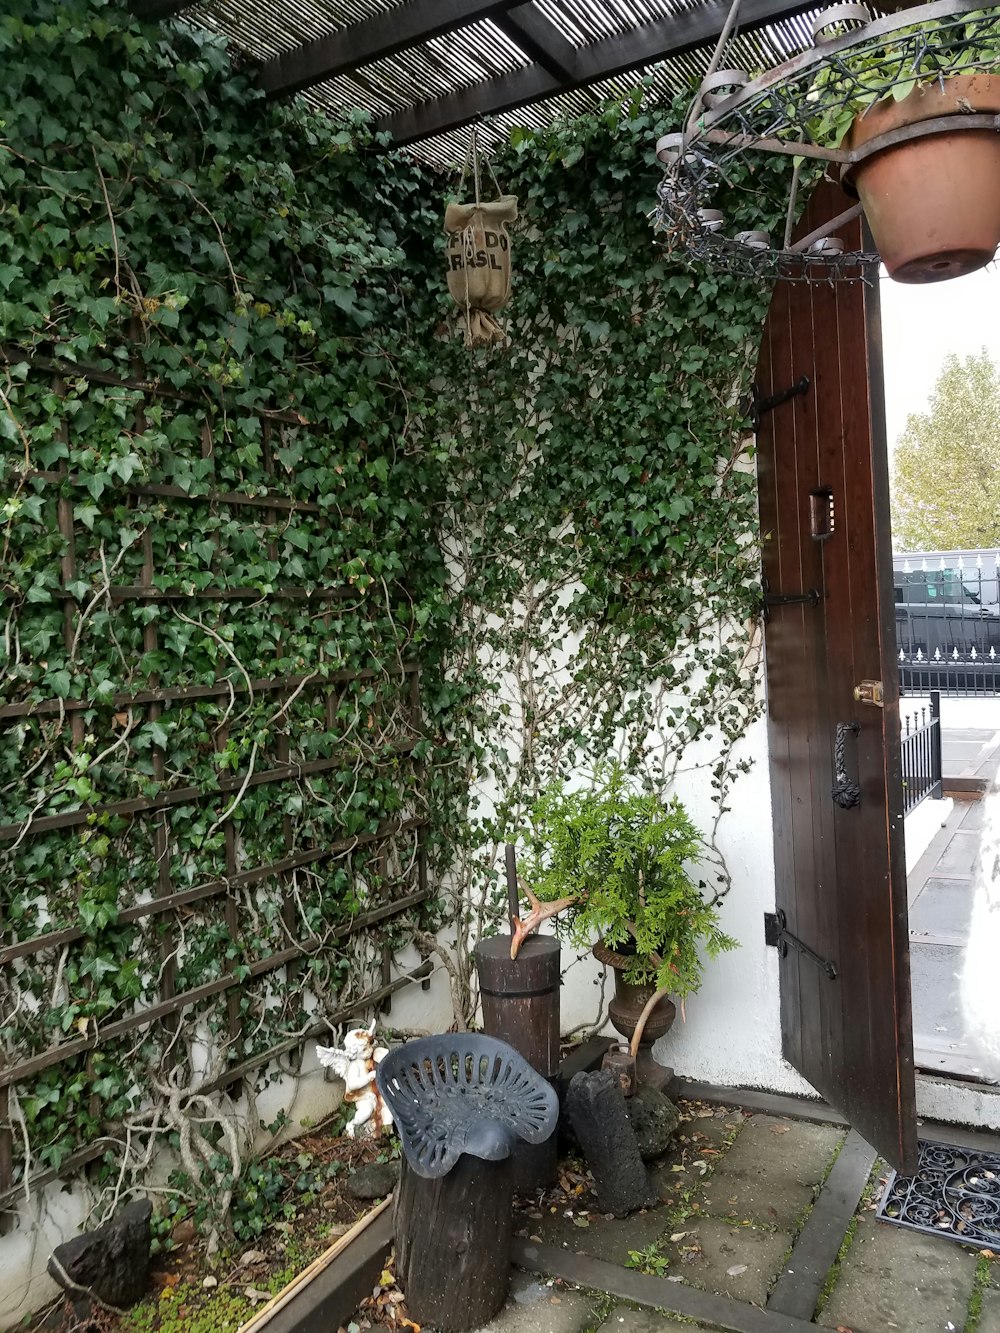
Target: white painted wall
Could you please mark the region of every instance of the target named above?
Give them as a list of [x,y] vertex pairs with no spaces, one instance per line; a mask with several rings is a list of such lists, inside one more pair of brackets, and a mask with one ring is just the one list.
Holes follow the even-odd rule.
[[[684,1076],[722,1085],[766,1088],[795,1094],[816,1096],[812,1089],[781,1056],[778,986],[778,953],[764,944],[763,915],[774,908],[774,872],[770,790],[765,719],[759,719],[742,741],[734,759],[752,758],[753,770],[737,779],[729,803],[732,807],[720,826],[719,841],[732,877],[732,887],[722,906],[722,927],[741,942],[739,948],[706,963],[702,989],[687,1002],[684,1022],[679,1016],[672,1029],[654,1046],[654,1056]],[[569,974],[562,991],[562,1027],[565,1032],[595,1013],[597,992],[593,983],[596,963]],[[687,768],[674,787],[696,825],[704,829],[715,815],[710,795],[710,763],[703,762],[695,770]],[[712,755],[703,749],[696,759],[710,760]]]

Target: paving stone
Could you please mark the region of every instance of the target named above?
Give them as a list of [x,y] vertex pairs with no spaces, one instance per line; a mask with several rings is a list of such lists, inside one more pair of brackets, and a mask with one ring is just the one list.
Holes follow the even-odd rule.
[[[660,1240],[668,1228],[667,1211],[658,1208],[619,1219],[590,1214],[587,1228],[582,1227],[562,1212],[544,1214],[541,1219],[530,1219],[520,1215],[516,1229],[520,1231],[527,1227],[529,1234],[540,1238],[544,1243],[627,1267],[630,1251],[639,1250]],[[575,1217],[580,1218],[589,1215],[576,1212]]]
[[936,1034],[963,1033],[965,1028],[959,980],[964,964],[965,951],[963,946],[923,943],[918,939],[911,942],[910,948],[913,1027],[915,1034],[932,1037]]
[[[683,1239],[675,1243],[661,1243],[661,1250],[671,1258],[669,1277],[680,1277],[690,1285],[744,1302],[763,1304],[792,1244],[791,1233],[764,1231],[748,1226],[736,1226],[711,1218],[689,1219],[677,1229],[685,1233]],[[697,1246],[701,1253],[692,1253],[691,1246]]]
[[680,1321],[655,1311],[638,1310],[620,1305],[613,1310],[599,1327],[598,1333],[659,1333],[663,1330],[692,1330],[696,1333],[700,1330],[704,1333],[709,1333],[707,1326],[686,1320]]
[[910,934],[944,936],[947,942],[964,942],[969,936],[974,895],[974,882],[971,878],[959,879],[928,878],[909,913]]
[[963,830],[955,833],[936,865],[935,869],[938,874],[949,876],[972,876],[980,836],[974,831]]
[[712,1176],[705,1184],[702,1197],[702,1210],[709,1215],[747,1220],[765,1226],[792,1228],[813,1201],[815,1191],[845,1135],[840,1128],[755,1114],[743,1127],[733,1145],[719,1161]]
[[861,1216],[852,1246],[842,1261],[838,1279],[818,1322],[829,1327],[846,1326],[858,1333],[879,1333],[896,1329],[911,1333],[945,1333],[964,1330],[969,1297],[974,1283],[977,1255],[946,1239],[938,1240],[908,1228],[879,1223],[869,1216]]
[[496,1317],[480,1329],[477,1333],[577,1333],[586,1328],[595,1326],[594,1308],[600,1298],[574,1289],[554,1285],[534,1275],[516,1272],[512,1277],[509,1299]]
[[981,1316],[977,1328],[977,1333],[1000,1333],[1000,1291],[993,1289],[984,1290]]
[[699,1146],[719,1147],[728,1138],[741,1130],[750,1118],[739,1108],[715,1108],[713,1112],[707,1106],[702,1109],[693,1104],[680,1101],[678,1107],[684,1117],[677,1131],[676,1141],[686,1137]]
[[[660,1163],[651,1168],[651,1175],[662,1201],[672,1201],[678,1194],[700,1184],[703,1179],[697,1165],[704,1162],[714,1168],[728,1150],[725,1142],[734,1138],[749,1119],[742,1111],[726,1108],[717,1116],[697,1115],[681,1124],[673,1139],[669,1153]],[[685,1171],[674,1170],[678,1166],[685,1166]]]

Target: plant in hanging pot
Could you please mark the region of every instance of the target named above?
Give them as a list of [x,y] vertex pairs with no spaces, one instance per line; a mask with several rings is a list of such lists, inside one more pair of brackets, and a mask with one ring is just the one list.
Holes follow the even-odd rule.
[[[871,37],[844,48],[836,36],[806,95],[807,133],[814,145],[848,149],[854,159],[841,170],[843,188],[860,199],[881,258],[892,278],[909,283],[937,281],[973,271],[991,261],[1000,242],[1000,140],[995,119],[1000,110],[1000,12],[995,8],[948,12],[949,7],[935,3],[873,25]],[[923,22],[903,22],[924,15]]]
[[702,952],[710,958],[737,944],[720,929],[717,907],[709,903],[688,868],[704,843],[679,800],[664,801],[654,792],[641,789],[618,763],[599,765],[592,785],[576,791],[556,782],[544,791],[530,810],[529,854],[523,871],[540,902],[569,900],[560,919],[574,944],[593,944],[594,956],[615,970],[616,994],[610,1009],[611,1022],[624,1036],[631,1036],[645,1011],[644,1036],[650,1042],[670,1027],[676,1011],[667,994],[683,1001],[701,986]]

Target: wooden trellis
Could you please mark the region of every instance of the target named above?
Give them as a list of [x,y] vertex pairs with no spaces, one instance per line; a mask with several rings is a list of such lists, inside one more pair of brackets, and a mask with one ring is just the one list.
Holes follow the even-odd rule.
[[[240,865],[234,819],[223,819],[225,872],[187,886],[175,883],[171,868],[171,813],[181,807],[219,800],[266,784],[280,791],[308,776],[334,772],[345,760],[337,750],[323,758],[294,761],[288,725],[282,725],[268,766],[201,783],[171,786],[162,746],[152,746],[153,794],[47,813],[0,825],[0,851],[43,834],[76,828],[112,817],[144,816],[128,833],[131,840],[151,830],[157,878],[147,901],[128,903],[117,912],[115,925],[151,921],[160,932],[157,1001],[144,1007],[120,1001],[115,1017],[58,1035],[48,1049],[22,1059],[0,1059],[0,1213],[29,1191],[69,1174],[105,1154],[112,1140],[99,1138],[25,1180],[17,1176],[9,1090],[49,1068],[92,1053],[130,1032],[178,1022],[181,1013],[216,996],[223,1000],[228,1063],[222,1075],[197,1087],[202,1095],[227,1087],[359,1012],[387,1006],[392,993],[416,980],[426,983],[430,962],[393,979],[391,946],[381,941],[379,987],[320,1017],[311,1027],[244,1058],[239,988],[246,981],[284,971],[286,988],[295,988],[298,965],[319,950],[400,917],[429,899],[425,834],[427,820],[420,804],[370,830],[316,846],[296,848],[292,815],[282,815],[284,855],[265,864]],[[147,722],[159,719],[165,710],[240,695],[271,695],[278,705],[305,701],[326,732],[334,732],[338,689],[369,680],[392,688],[392,736],[383,740],[373,761],[412,765],[407,791],[421,793],[424,783],[418,747],[422,734],[418,665],[401,658],[394,665],[313,673],[291,672],[253,679],[223,677],[212,683],[161,687],[157,678],[146,680],[146,688],[100,697],[0,703],[0,739],[13,723],[57,720],[75,750],[84,744],[87,710],[140,711]],[[282,947],[237,966],[235,951],[218,976],[196,987],[178,988],[178,916],[196,904],[218,903],[232,944],[239,950],[242,932],[237,893],[271,879],[285,884],[281,905]],[[340,923],[324,939],[301,928],[290,883],[296,870],[350,859],[356,850],[374,851],[376,872],[366,871],[367,909]],[[257,588],[216,586],[193,590],[161,589],[156,583],[152,527],[144,526],[141,569],[139,582],[110,585],[102,594],[116,605],[197,601],[267,604],[267,613],[280,621],[281,604],[306,599],[320,609],[352,592],[340,586],[282,586],[265,596]],[[78,517],[73,493],[81,482],[63,461],[57,469],[29,472],[29,480],[59,488],[55,516],[65,546],[60,565],[63,636],[68,651],[75,642],[81,610],[70,587],[77,575]],[[310,501],[221,489],[194,496],[179,486],[136,483],[116,488],[132,505],[151,499],[263,510],[265,524],[302,512],[324,521],[324,507]],[[8,363],[29,362],[32,373],[47,375],[56,394],[66,393],[65,375],[139,394],[135,426],[141,432],[149,400],[164,397],[205,410],[207,400],[164,386],[5,348]],[[0,960],[9,988],[17,988],[13,965],[77,945],[88,936],[82,924],[64,925],[17,939],[0,894]],[[274,434],[303,420],[292,412],[255,411],[261,427],[264,470],[274,477]],[[392,843],[408,847],[400,882],[390,880],[387,857]],[[155,652],[161,644],[156,620],[143,626],[143,652]],[[202,436],[202,457],[213,457],[212,427],[206,415]],[[225,745],[225,730],[215,740]]]

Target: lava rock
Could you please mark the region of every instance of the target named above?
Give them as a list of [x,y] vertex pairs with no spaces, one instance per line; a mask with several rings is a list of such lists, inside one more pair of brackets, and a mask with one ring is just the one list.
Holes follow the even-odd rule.
[[567,1112],[594,1178],[599,1211],[621,1216],[638,1209],[655,1205],[660,1201],[642,1159],[621,1088],[609,1071],[579,1072],[571,1080],[566,1099]]
[[627,1111],[643,1161],[650,1161],[665,1154],[680,1123],[680,1114],[675,1105],[664,1095],[654,1088],[639,1085],[634,1094],[627,1102]]
[[352,1197],[359,1200],[381,1199],[391,1193],[395,1188],[399,1178],[399,1162],[382,1163],[374,1162],[360,1166],[346,1181],[345,1190]]
[[94,1297],[101,1305],[122,1309],[135,1305],[146,1294],[149,1276],[152,1204],[148,1199],[132,1202],[102,1228],[81,1235],[56,1247],[48,1262],[48,1273],[76,1304],[82,1298]]

